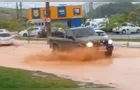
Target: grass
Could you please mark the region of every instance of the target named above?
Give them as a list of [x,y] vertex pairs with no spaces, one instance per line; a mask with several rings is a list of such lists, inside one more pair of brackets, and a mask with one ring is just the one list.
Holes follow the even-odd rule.
[[[0,21],[4,21],[2,20],[6,21],[4,20],[9,21],[14,20],[18,17],[16,17],[17,13],[16,9],[12,8],[8,8],[0,7]],[[27,9],[23,9],[22,12],[22,16],[27,18],[28,14],[28,10]]]
[[[8,8],[0,7],[0,12],[5,13],[10,13],[8,14],[16,15],[16,9],[12,8]],[[23,16],[27,17],[27,13],[28,13],[27,9],[22,9]],[[3,11],[4,11],[5,12],[3,12]]]
[[30,71],[18,69],[2,67],[0,67],[0,88],[71,88],[88,87],[94,87],[98,88],[96,87],[103,88],[109,88],[109,86],[98,84],[88,83],[84,83],[78,82],[68,79],[62,78],[52,74],[45,73],[38,71]]

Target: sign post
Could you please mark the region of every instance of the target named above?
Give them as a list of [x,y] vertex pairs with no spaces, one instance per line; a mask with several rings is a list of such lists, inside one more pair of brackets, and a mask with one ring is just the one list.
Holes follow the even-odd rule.
[[45,28],[46,26],[47,37],[51,36],[51,25],[50,12],[50,6],[49,2],[46,2],[46,23]]
[[49,19],[48,17],[46,20],[47,23],[50,23],[51,21],[50,17]]

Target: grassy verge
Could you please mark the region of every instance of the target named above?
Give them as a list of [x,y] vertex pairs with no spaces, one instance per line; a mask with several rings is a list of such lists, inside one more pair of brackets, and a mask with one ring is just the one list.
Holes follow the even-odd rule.
[[0,88],[71,88],[88,87],[105,88],[109,88],[109,86],[98,84],[88,83],[84,83],[78,82],[68,79],[62,78],[52,74],[45,73],[38,71],[30,71],[18,69],[14,69],[10,68],[0,67]]
[[113,39],[113,41],[119,41],[123,42],[124,41],[129,42],[127,41],[132,42],[140,42],[140,39]]

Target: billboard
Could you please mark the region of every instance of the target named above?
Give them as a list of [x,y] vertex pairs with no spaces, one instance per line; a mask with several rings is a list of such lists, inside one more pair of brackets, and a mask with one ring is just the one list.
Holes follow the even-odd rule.
[[66,17],[66,7],[65,6],[61,6],[57,8],[58,10],[58,17]]
[[[60,5],[62,6],[51,6],[50,9],[50,17],[52,20],[65,19],[78,18],[82,18],[83,16],[83,14],[82,5],[77,5],[73,6],[75,5],[69,6],[71,5],[66,6],[62,5],[64,6]],[[44,7],[40,8],[29,8],[28,11],[28,18],[29,20],[38,19],[46,20],[46,8]]]
[[73,10],[74,16],[77,16],[81,14],[80,9],[81,8],[74,8]]
[[32,18],[35,19],[40,19],[40,8],[32,8]]

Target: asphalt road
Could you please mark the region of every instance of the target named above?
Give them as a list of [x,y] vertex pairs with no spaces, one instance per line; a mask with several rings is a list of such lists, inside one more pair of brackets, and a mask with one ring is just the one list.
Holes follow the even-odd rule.
[[115,39],[140,39],[140,34],[124,34],[126,35],[112,33],[107,33],[110,38]]

